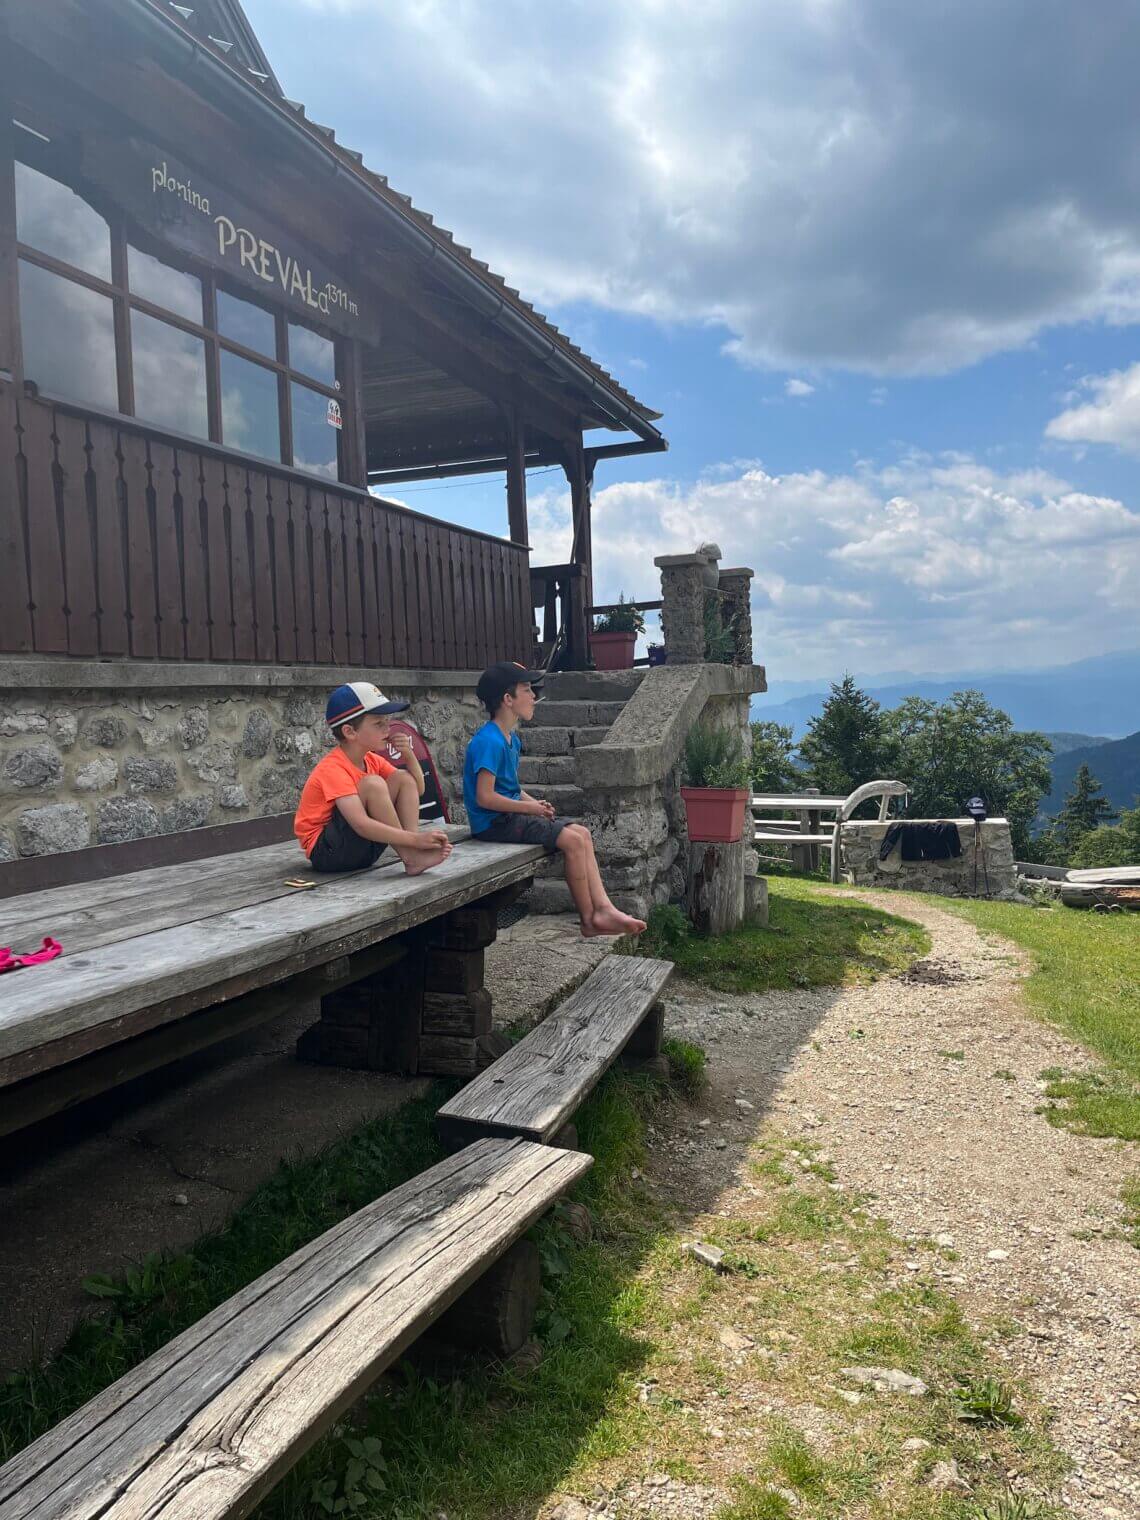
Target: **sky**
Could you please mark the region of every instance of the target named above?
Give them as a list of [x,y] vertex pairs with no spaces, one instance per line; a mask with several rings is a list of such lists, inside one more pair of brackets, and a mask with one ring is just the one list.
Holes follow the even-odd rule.
[[[287,92],[514,285],[647,404],[662,412],[669,453],[599,465],[594,498],[595,600],[660,595],[652,556],[715,541],[728,564],[752,566],[755,656],[779,679],[1041,667],[1140,645],[1140,118],[1134,100],[1140,5],[1119,0],[613,0],[245,0],[246,10]],[[505,533],[502,480],[413,483],[391,494],[430,515]],[[534,562],[566,559],[570,505],[561,473],[532,471],[528,484]]]

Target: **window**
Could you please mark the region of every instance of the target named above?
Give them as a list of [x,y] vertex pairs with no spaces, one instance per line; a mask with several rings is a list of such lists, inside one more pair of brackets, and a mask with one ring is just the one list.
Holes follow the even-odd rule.
[[58,176],[54,162],[15,162],[21,322],[25,378],[48,395],[134,416],[170,431],[215,442],[335,480],[341,476],[341,433],[329,417],[340,418],[336,342],[315,329],[219,285],[211,271],[195,272],[164,254],[127,241],[125,226],[107,218]]

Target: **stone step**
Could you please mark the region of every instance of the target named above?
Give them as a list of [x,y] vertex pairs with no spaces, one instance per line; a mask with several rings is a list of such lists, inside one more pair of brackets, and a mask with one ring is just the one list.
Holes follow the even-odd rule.
[[585,812],[586,800],[584,791],[576,785],[564,784],[537,783],[527,785],[526,790],[535,798],[548,801],[553,805],[558,816],[573,818],[579,817]]
[[574,754],[544,755],[533,755],[523,754],[519,764],[519,778],[523,786],[529,790],[534,784],[575,784],[577,767]]
[[609,731],[609,726],[588,726],[574,729],[570,732],[574,749],[598,744],[605,738]]
[[522,732],[522,739],[526,753],[529,757],[560,756],[570,755],[573,748],[574,731],[564,727],[539,727],[529,724]]
[[547,677],[543,688],[547,699],[561,701],[629,700],[647,673],[644,669],[616,672],[556,672]]
[[621,701],[565,701],[548,699],[540,702],[536,708],[531,727],[557,727],[572,728],[603,725],[608,726],[614,722],[626,704]]

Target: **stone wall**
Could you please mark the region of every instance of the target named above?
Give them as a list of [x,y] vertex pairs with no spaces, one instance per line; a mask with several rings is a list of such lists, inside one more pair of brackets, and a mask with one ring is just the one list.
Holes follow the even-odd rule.
[[[880,846],[889,823],[856,821],[843,824],[840,868],[841,878],[855,885],[929,892],[945,895],[970,897],[975,895],[975,826],[971,819],[958,819],[957,824],[963,852],[959,858],[935,862],[903,862],[897,849],[885,862],[879,859]],[[1007,820],[993,817],[982,825],[981,848],[978,853],[976,895],[1010,900],[1018,895],[1012,844]]]
[[[585,821],[591,829],[605,882],[618,907],[642,917],[652,905],[680,899],[684,892],[685,846],[687,835],[681,785],[681,758],[686,734],[698,720],[737,728],[745,745],[750,744],[749,695],[765,689],[763,669],[752,666],[689,664],[651,668],[603,741],[576,752],[577,778],[588,798]],[[745,851],[745,875],[755,875],[758,860],[753,852]]]
[[466,821],[461,802],[461,773],[465,743],[484,718],[473,689],[479,672],[353,671],[330,669],[71,662],[27,659],[0,661],[0,862],[292,811],[306,777],[330,741],[322,716],[328,691],[346,679],[374,679],[387,694],[413,701],[408,716],[431,746],[453,820]]

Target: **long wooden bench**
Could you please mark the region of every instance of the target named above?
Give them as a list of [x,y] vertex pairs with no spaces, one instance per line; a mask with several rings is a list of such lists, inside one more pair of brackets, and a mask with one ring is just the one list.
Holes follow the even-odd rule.
[[0,1511],[6,1520],[218,1520],[245,1515],[334,1421],[590,1167],[592,1158],[522,1141],[493,1140],[469,1147],[353,1215],[249,1285],[0,1468]]
[[651,1057],[660,1051],[662,1026],[660,997],[674,970],[672,963],[645,957],[610,955],[594,970],[586,981],[553,1013],[452,1098],[437,1112],[437,1124],[444,1143],[455,1149],[483,1136],[520,1136],[545,1143],[553,1141],[619,1054],[635,1049],[637,1056]]
[[0,1134],[275,1015],[301,998],[311,1001],[321,1021],[301,1052],[307,1058],[362,1067],[472,1075],[478,1066],[478,1041],[491,1033],[490,1002],[482,988],[482,954],[495,932],[495,908],[530,879],[544,855],[540,847],[472,843],[464,829],[452,829],[455,849],[446,863],[412,878],[395,862],[339,877],[312,874],[294,844],[281,844],[32,893],[0,901],[1,944],[29,944],[50,933],[64,945],[61,959],[5,976],[0,999]]

